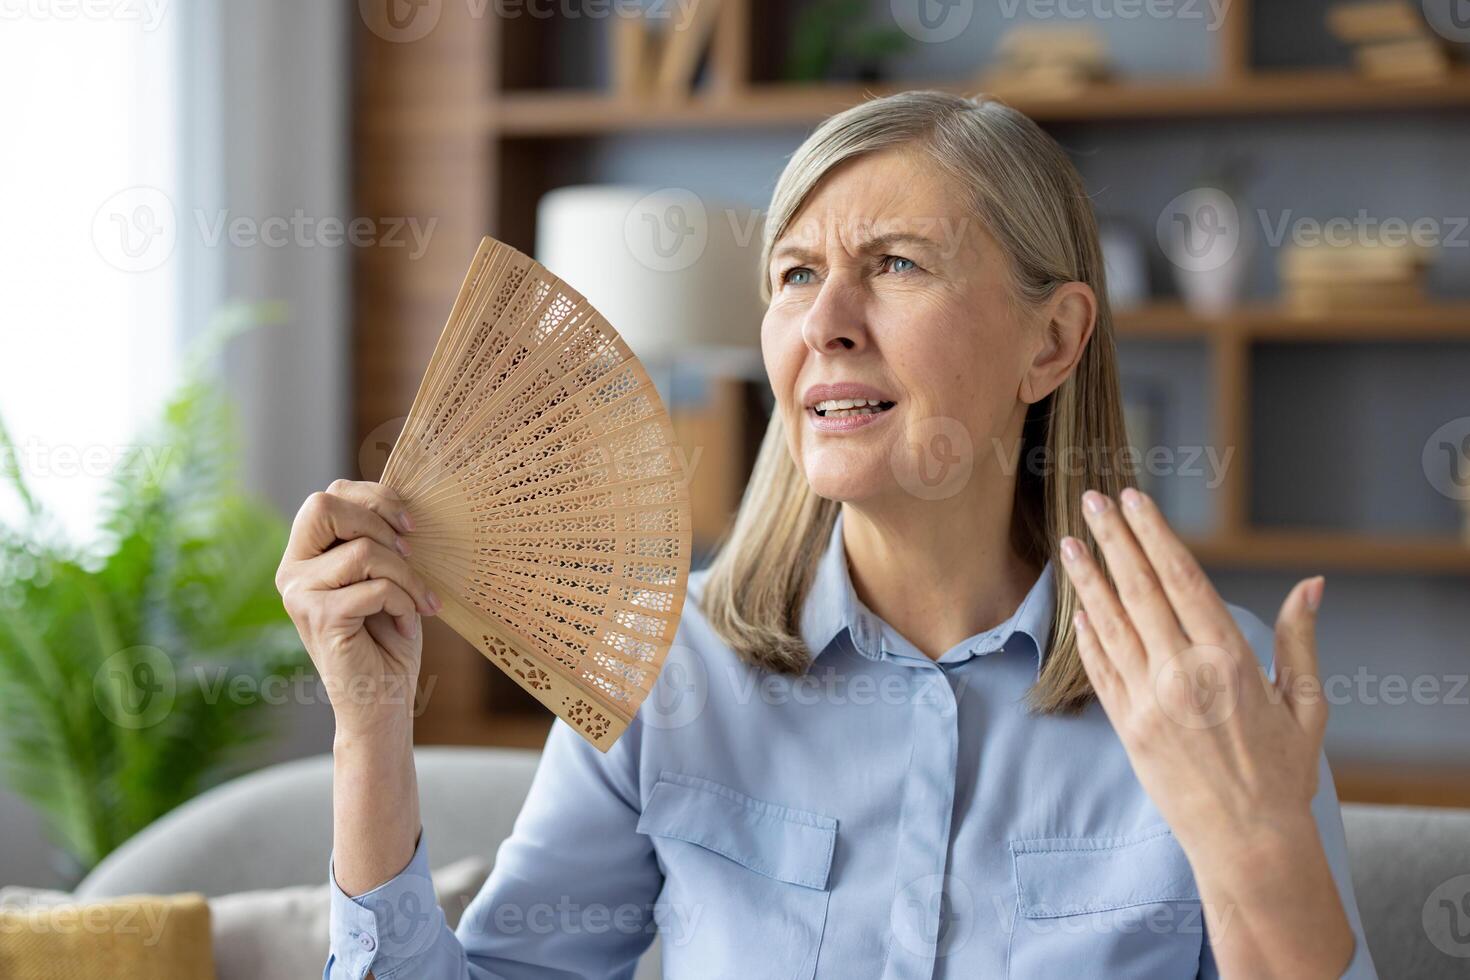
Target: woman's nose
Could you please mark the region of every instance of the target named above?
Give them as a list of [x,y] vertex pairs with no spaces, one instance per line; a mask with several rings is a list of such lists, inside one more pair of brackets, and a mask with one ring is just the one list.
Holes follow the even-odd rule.
[[819,354],[832,354],[845,350],[859,349],[866,344],[866,331],[861,304],[857,303],[847,290],[829,280],[823,287],[816,301],[808,311],[802,326],[803,338],[810,349]]

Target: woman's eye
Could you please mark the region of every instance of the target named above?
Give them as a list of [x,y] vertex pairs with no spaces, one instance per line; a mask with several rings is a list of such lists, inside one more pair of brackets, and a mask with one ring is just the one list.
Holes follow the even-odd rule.
[[[899,272],[906,272],[918,268],[914,261],[901,256],[889,256],[885,257],[885,261],[888,266],[890,271]],[[900,263],[906,264],[901,267]]]
[[782,276],[782,282],[786,284],[799,285],[808,284],[811,280],[808,278],[799,280],[793,277],[803,276],[810,277],[813,271],[805,267],[795,267],[786,271]]

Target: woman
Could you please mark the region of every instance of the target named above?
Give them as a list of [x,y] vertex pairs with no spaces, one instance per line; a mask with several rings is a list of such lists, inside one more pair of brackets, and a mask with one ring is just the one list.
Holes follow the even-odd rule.
[[915,91],[865,103],[829,119],[799,149],[781,176],[765,226],[762,349],[777,406],[732,534],[710,570],[692,576],[684,617],[658,686],[618,743],[604,756],[559,721],[552,730],[527,803],[484,888],[451,934],[434,902],[415,789],[409,708],[391,696],[419,671],[419,621],[439,604],[400,558],[412,544],[413,518],[383,486],[342,481],[310,499],[297,518],[277,582],[333,697],[336,716],[331,977],[627,977],[657,928],[670,977],[1374,977],[1351,892],[1336,796],[1320,750],[1327,709],[1315,692],[1314,624],[1323,579],[1298,583],[1272,632],[1246,610],[1223,604],[1148,498],[1127,489],[1115,354],[1094,217],[1078,176],[1056,144],[1024,116],[996,102]]

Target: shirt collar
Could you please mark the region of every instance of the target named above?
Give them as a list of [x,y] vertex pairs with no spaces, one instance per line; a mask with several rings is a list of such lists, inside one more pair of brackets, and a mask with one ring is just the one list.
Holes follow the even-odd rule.
[[[856,594],[850,577],[842,537],[843,515],[839,508],[826,549],[821,556],[812,585],[804,603],[800,629],[814,662],[845,629],[858,652],[874,660],[894,654],[927,658],[867,607]],[[1001,624],[966,639],[944,654],[938,663],[951,664],[1000,650],[1023,650],[1036,659],[1038,677],[1044,662],[1051,634],[1054,604],[1052,564],[1049,560],[1016,611]]]

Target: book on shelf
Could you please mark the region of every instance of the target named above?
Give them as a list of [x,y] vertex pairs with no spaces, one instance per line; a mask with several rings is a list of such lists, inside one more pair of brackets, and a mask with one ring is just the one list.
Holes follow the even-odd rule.
[[1452,67],[1449,52],[1443,41],[1430,26],[1420,6],[1407,0],[1369,0],[1336,5],[1328,10],[1327,19],[1328,28],[1336,38],[1352,46],[1354,64],[1359,72],[1371,78],[1386,80],[1411,80],[1441,77]]
[[610,31],[613,90],[616,95],[627,98],[654,98],[674,100],[688,96],[691,92],[719,22],[722,7],[740,0],[684,0],[666,17],[630,13],[614,16]]
[[1312,282],[1287,284],[1284,293],[1285,306],[1292,313],[1305,316],[1319,316],[1334,313],[1368,310],[1409,309],[1427,305],[1428,299],[1422,284],[1418,282]]
[[612,31],[612,63],[613,87],[616,95],[627,98],[641,98],[651,94],[657,79],[658,68],[664,37],[663,33],[650,30],[642,16],[618,16],[613,18]]
[[978,79],[980,86],[994,93],[1062,96],[1073,94],[1093,83],[1108,78],[1111,68],[1106,40],[1095,29],[1083,27],[1023,26],[1008,31],[996,44],[996,60]]
[[1369,77],[1388,80],[1430,78],[1441,77],[1449,72],[1451,65],[1449,56],[1443,44],[1435,38],[1424,37],[1360,44],[1354,51],[1355,63],[1360,71]]
[[665,99],[677,99],[688,95],[693,87],[700,64],[711,40],[723,0],[689,0],[667,38],[660,60],[658,76],[655,88],[659,96]]
[[1425,287],[1425,278],[1431,254],[1429,250],[1411,243],[1334,245],[1320,243],[1290,247],[1282,255],[1280,265],[1284,303],[1289,310],[1304,315],[1317,315],[1339,311],[1370,309],[1376,310],[1423,306],[1428,302]]
[[1328,9],[1327,18],[1328,28],[1336,38],[1348,44],[1357,44],[1397,39],[1422,38],[1429,33],[1430,28],[1417,4],[1412,4],[1406,0],[1368,0],[1368,2],[1354,2],[1338,4]]

